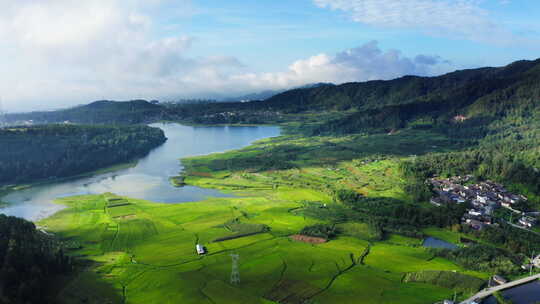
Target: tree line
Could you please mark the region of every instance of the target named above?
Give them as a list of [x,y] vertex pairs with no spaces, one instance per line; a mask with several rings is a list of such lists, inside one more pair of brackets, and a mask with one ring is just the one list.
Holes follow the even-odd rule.
[[166,139],[162,130],[145,126],[92,126],[64,124],[60,125],[47,125],[28,127],[20,127],[0,129],[0,142],[2,146],[0,150],[0,184],[13,184],[57,177],[66,177],[88,172],[105,167],[130,161],[145,155],[152,149],[163,143]]

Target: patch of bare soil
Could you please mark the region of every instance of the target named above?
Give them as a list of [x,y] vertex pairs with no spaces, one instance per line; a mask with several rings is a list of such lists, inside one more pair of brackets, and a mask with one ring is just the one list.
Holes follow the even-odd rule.
[[328,241],[326,239],[317,237],[313,237],[304,235],[296,234],[298,235],[294,235],[290,236],[291,239],[295,241],[303,242],[313,244],[320,244],[325,243]]

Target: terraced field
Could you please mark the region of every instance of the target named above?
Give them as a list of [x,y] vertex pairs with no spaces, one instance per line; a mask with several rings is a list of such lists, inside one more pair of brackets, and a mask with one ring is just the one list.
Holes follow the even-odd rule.
[[[396,236],[384,242],[369,242],[356,235],[342,234],[339,238],[323,244],[316,245],[292,241],[288,236],[297,233],[305,226],[316,224],[316,220],[301,216],[292,211],[303,206],[296,198],[308,198],[331,204],[331,199],[322,193],[307,189],[282,189],[278,191],[260,191],[247,197],[212,199],[203,202],[182,204],[161,204],[121,197],[110,194],[65,198],[57,201],[69,207],[39,224],[67,241],[76,242],[79,246],[69,252],[86,262],[85,267],[58,296],[61,303],[293,303],[430,303],[450,296],[454,290],[423,283],[402,283],[404,273],[425,270],[441,270],[456,271],[479,277],[485,274],[466,271],[448,261],[432,257],[418,244],[419,240]],[[226,225],[232,221],[248,227],[267,225],[269,231],[218,242],[213,241],[239,233]],[[241,283],[237,285],[230,284],[231,253],[239,254]],[[199,257],[194,250],[197,243],[204,244],[209,253]]]

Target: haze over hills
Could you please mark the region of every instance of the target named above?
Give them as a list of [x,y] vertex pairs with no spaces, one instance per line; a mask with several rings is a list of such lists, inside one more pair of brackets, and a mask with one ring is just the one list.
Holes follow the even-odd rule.
[[[457,116],[468,124],[492,119],[496,116],[501,119],[511,112],[527,110],[531,116],[538,105],[533,100],[539,96],[537,83],[540,78],[540,60],[533,61],[518,61],[504,67],[462,70],[436,77],[426,77],[408,76],[388,81],[374,81],[337,85],[319,84],[314,87],[293,89],[273,96],[263,101],[221,103],[200,105],[181,105],[170,107],[151,103],[141,100],[126,102],[99,101],[87,105],[59,111],[13,114],[7,115],[8,121],[31,120],[38,122],[56,122],[69,121],[79,123],[91,122],[100,123],[112,122],[119,123],[136,123],[154,121],[160,119],[181,119],[212,123],[239,123],[248,118],[257,118],[263,110],[270,119],[273,113],[305,113],[317,111],[353,111],[350,115],[337,121],[332,121],[320,127],[319,132],[355,132],[368,128],[394,129],[413,124],[438,124],[450,122]],[[224,112],[234,112],[236,115],[218,115]]]

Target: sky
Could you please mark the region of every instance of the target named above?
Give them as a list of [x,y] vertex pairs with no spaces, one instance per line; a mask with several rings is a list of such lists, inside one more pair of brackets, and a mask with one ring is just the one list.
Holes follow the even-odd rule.
[[1,110],[11,112],[56,109],[103,99],[126,100],[142,98],[166,101],[184,98],[215,98],[236,96],[267,90],[280,90],[318,82],[340,83],[395,78],[406,75],[435,76],[459,69],[489,66],[502,66],[514,61],[540,58],[540,2],[535,0],[83,0],[0,0],[0,96]]

